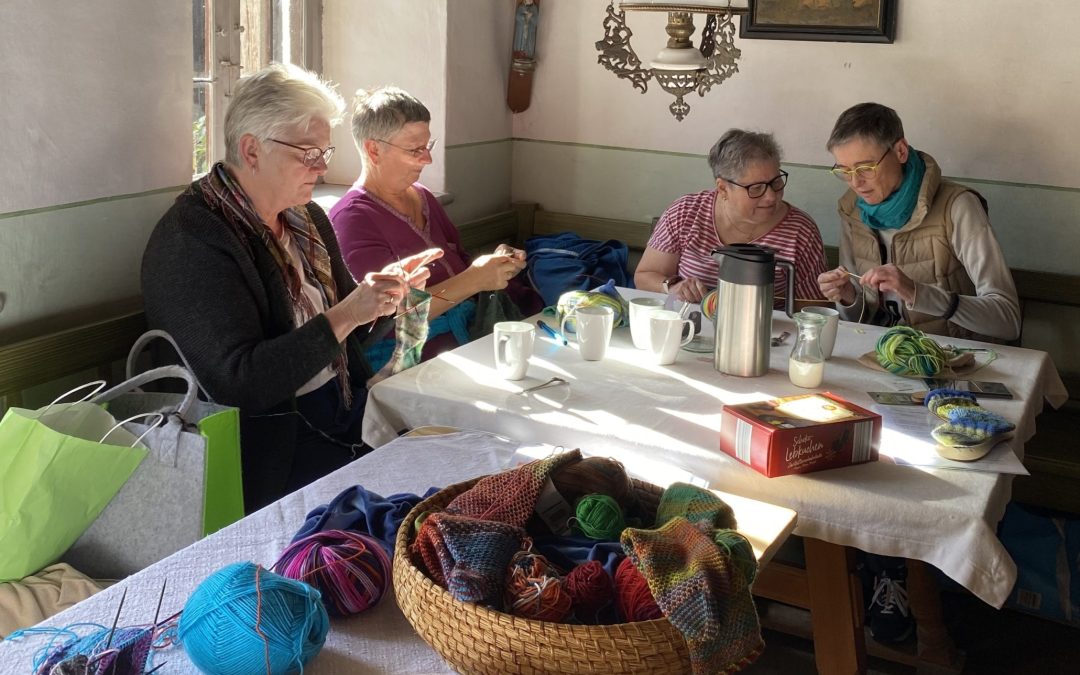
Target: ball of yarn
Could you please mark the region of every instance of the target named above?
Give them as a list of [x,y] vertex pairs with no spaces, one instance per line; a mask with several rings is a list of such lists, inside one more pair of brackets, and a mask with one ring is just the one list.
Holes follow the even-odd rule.
[[272,569],[283,576],[310,584],[319,591],[327,611],[333,616],[351,616],[362,612],[376,605],[386,593],[390,585],[391,571],[390,559],[379,541],[368,535],[352,531],[330,530],[316,533],[292,543],[282,554]]
[[318,591],[311,586],[279,575],[248,562],[229,565],[212,574],[198,586],[186,603],[179,622],[178,635],[190,659],[200,671],[209,675],[260,675],[284,673],[301,670],[323,647],[330,622]]
[[597,615],[600,610],[614,602],[614,583],[610,576],[599,561],[593,560],[574,567],[564,579],[564,586],[571,599],[574,613],[578,619],[585,623],[595,623],[598,619]]
[[878,339],[875,350],[877,360],[880,365],[894,374],[911,377],[934,377],[944,369],[948,360],[948,356],[942,347],[921,331],[907,326],[895,326],[885,331]]
[[625,514],[631,513],[636,509],[637,501],[630,479],[621,463],[608,457],[586,457],[576,462],[568,463],[556,470],[551,477],[553,484],[559,493],[571,504],[576,504],[579,499],[590,494],[603,494],[614,498]]
[[530,619],[553,622],[561,622],[569,615],[572,605],[572,600],[556,570],[550,566],[547,560],[541,555],[525,551],[518,551],[511,560],[508,570],[505,591],[506,606],[509,612],[515,615]]
[[591,494],[583,497],[579,500],[575,508],[575,514],[576,526],[585,536],[595,540],[610,541],[617,541],[625,526],[623,515],[618,502],[613,498],[604,494]]
[[653,620],[663,618],[663,614],[656,602],[649,588],[646,579],[627,556],[620,562],[616,570],[615,579],[615,594],[616,604],[620,614],[626,621],[631,622]]
[[718,305],[718,290],[713,290],[704,296],[701,302],[701,310],[704,317],[709,320],[715,322]]
[[[560,323],[575,307],[610,307],[613,312],[613,327],[624,325],[628,311],[627,305],[621,298],[615,297],[599,291],[586,291],[577,290],[564,293],[560,296],[557,305],[557,318]],[[576,332],[575,321],[569,321],[567,325],[567,332],[572,333]]]

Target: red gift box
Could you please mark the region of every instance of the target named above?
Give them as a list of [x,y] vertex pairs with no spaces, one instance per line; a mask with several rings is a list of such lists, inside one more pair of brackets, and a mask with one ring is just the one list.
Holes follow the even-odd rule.
[[831,393],[815,393],[723,407],[720,443],[721,450],[769,477],[817,471],[877,460],[880,443],[882,424],[881,416],[851,403]]

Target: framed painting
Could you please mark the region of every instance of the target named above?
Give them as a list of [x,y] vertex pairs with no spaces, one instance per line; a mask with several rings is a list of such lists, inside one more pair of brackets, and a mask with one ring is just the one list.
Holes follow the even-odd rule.
[[740,38],[893,43],[895,37],[898,0],[757,0],[751,3],[749,12],[742,17],[740,27]]

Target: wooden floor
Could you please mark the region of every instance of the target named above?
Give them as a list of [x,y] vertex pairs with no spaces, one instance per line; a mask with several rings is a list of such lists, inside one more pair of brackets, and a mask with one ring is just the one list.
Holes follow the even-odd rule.
[[[943,594],[944,613],[950,633],[957,645],[965,654],[963,673],[1015,675],[1054,675],[1080,672],[1080,629],[1007,609],[995,610],[965,591],[948,591]],[[795,675],[815,673],[813,646],[811,640],[765,629],[766,650],[755,664],[743,672],[755,674]],[[917,668],[874,656],[884,651],[868,639],[869,675],[914,675]],[[770,617],[801,611],[780,607],[768,607],[768,601],[759,601],[759,610],[767,626]],[[901,645],[899,651],[913,653],[914,645]],[[791,621],[791,617],[780,616],[778,620]]]

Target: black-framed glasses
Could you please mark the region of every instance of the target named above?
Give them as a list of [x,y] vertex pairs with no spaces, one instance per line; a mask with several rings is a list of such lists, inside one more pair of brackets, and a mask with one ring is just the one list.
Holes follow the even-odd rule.
[[744,185],[733,180],[725,178],[723,180],[740,187],[746,189],[749,197],[756,200],[765,194],[766,190],[771,188],[774,192],[779,193],[785,188],[788,176],[788,172],[781,171],[778,175],[768,181],[752,183]]
[[865,180],[874,177],[879,167],[891,151],[896,142],[890,144],[881,157],[874,163],[858,165],[850,169],[845,168],[835,165],[830,169],[830,173],[839,179],[850,184],[857,177]]
[[312,167],[322,158],[324,165],[328,165],[335,151],[335,146],[329,146],[325,149],[321,149],[317,147],[305,147],[296,145],[275,139],[268,139],[273,142],[302,151],[304,154],[302,158],[303,164],[307,167]]
[[436,138],[431,138],[426,144],[413,148],[409,148],[398,145],[382,139],[374,139],[377,141],[402,150],[415,158],[421,158],[425,152],[431,152],[436,145],[438,141]]

